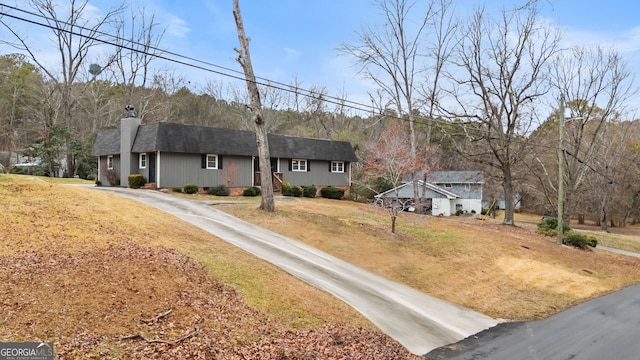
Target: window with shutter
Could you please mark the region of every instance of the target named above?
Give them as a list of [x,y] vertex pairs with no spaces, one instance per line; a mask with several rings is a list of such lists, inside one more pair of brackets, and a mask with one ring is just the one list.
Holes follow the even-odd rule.
[[344,173],[345,165],[344,167],[344,162],[340,161],[332,161],[331,164],[331,172],[334,173]]
[[206,169],[218,169],[218,155],[212,154],[207,154],[206,157]]
[[308,171],[308,167],[307,160],[297,159],[292,159],[291,164],[291,171],[298,172],[304,172]]

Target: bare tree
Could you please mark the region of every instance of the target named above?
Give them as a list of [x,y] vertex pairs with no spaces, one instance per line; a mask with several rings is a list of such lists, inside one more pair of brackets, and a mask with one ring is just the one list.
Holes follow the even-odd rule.
[[[333,134],[332,139],[336,139],[340,138],[344,136],[344,132],[351,132],[353,123],[352,118],[348,112],[349,107],[347,106],[348,98],[348,94],[344,86],[340,91],[337,99],[333,101],[334,105],[333,116],[334,117]],[[346,138],[342,138],[343,140],[347,140]]]
[[379,9],[384,17],[383,25],[375,27],[366,27],[360,32],[358,42],[354,44],[344,44],[340,47],[340,51],[354,58],[360,68],[359,73],[376,84],[388,97],[395,107],[399,116],[407,115],[409,119],[411,154],[415,155],[416,151],[415,147],[414,110],[416,106],[414,96],[415,92],[414,79],[419,72],[420,44],[422,33],[427,25],[428,17],[422,17],[414,29],[411,25],[411,20],[409,16],[415,4],[405,0],[379,0],[374,3]]
[[632,158],[628,152],[631,147],[632,141],[636,139],[629,123],[622,123],[614,120],[608,127],[607,136],[596,147],[598,155],[591,164],[587,164],[590,170],[585,177],[585,183],[589,188],[587,200],[592,206],[593,214],[597,214],[599,223],[603,231],[607,230],[609,220],[614,227],[615,215],[620,215],[620,210],[624,208],[624,198],[630,195],[624,190],[629,184],[626,174],[633,174],[632,170],[633,166],[629,162]]
[[[434,68],[440,69],[449,50],[449,39],[453,31],[444,25],[449,13],[450,2],[439,0],[428,1],[424,13],[417,9],[415,3],[407,0],[379,0],[375,2],[384,17],[384,24],[376,27],[365,27],[359,35],[357,44],[343,44],[340,49],[343,53],[353,57],[360,68],[359,73],[376,84],[395,108],[398,117],[405,118],[409,124],[410,155],[415,159],[418,155],[415,119],[422,101],[418,99],[418,87],[415,79],[425,72],[425,58],[428,49],[424,42],[425,33],[433,27],[445,26],[437,29],[439,37],[437,53],[440,57]],[[414,183],[414,197],[417,203],[419,198],[416,172],[410,174]],[[436,103],[437,91],[435,87],[425,90],[434,105]],[[438,85],[439,75],[433,79],[434,87]],[[419,13],[415,20],[410,16]],[[426,137],[430,142],[430,134]],[[435,54],[431,49],[431,55]]]
[[308,94],[305,98],[304,105],[304,113],[305,119],[308,124],[315,124],[314,128],[317,132],[312,136],[319,137],[330,137],[332,133],[333,129],[331,122],[331,114],[329,113],[327,108],[328,104],[326,100],[328,95],[328,92],[325,86],[312,86]]
[[261,202],[260,209],[266,211],[272,212],[276,210],[274,199],[272,178],[268,140],[268,136],[264,121],[263,110],[259,92],[251,61],[249,49],[249,40],[245,34],[243,23],[238,0],[233,0],[234,8],[233,12],[237,28],[240,48],[235,50],[238,52],[238,61],[242,67],[244,72],[248,91],[250,98],[250,107],[255,127],[257,147],[258,147],[260,171],[261,187]]
[[127,19],[122,13],[118,18],[116,24],[117,54],[113,56],[113,66],[109,67],[115,82],[123,86],[125,91],[122,100],[129,104],[135,104],[137,116],[144,120],[148,113],[151,121],[165,121],[171,117],[169,96],[187,84],[183,76],[177,74],[172,70],[152,69],[151,65],[154,60],[163,55],[160,45],[166,31],[166,27],[162,27],[157,21],[154,14],[147,14],[146,9],[142,9],[132,10]]
[[[593,190],[599,187],[608,193],[618,190],[619,179],[614,179],[612,161],[621,154],[621,150],[613,151],[615,134],[609,134],[609,127],[620,128],[619,122],[625,111],[625,103],[633,92],[632,78],[626,64],[615,51],[596,47],[591,48],[575,47],[559,55],[553,63],[552,82],[563,96],[570,99],[565,106],[568,111],[564,118],[562,151],[564,151],[563,178],[564,191],[562,216],[566,222],[577,214],[578,222],[583,222],[585,213],[602,212],[603,206],[596,198],[603,198]],[[547,209],[556,209],[558,199],[558,156],[554,155],[558,146],[559,109],[531,135],[537,145],[531,150],[532,161],[528,162],[531,168],[531,173],[536,179],[534,192],[543,199]],[[608,183],[611,178],[617,183],[613,186]],[[613,157],[606,156],[614,153]]]
[[230,108],[229,104],[226,100],[228,92],[224,89],[233,85],[225,83],[221,80],[208,79],[205,84],[200,90],[203,96],[209,98],[210,105],[208,107],[208,123],[205,125],[232,128],[231,124],[227,123],[226,119]]
[[289,84],[290,89],[293,93],[293,97],[291,98],[292,102],[291,102],[289,107],[297,112],[300,112],[300,108],[302,101],[303,94],[301,94],[303,82],[299,79],[297,73],[292,76],[290,86]]
[[[90,50],[100,43],[99,39],[105,36],[105,29],[113,18],[123,10],[122,6],[113,7],[101,17],[89,16],[88,12],[89,0],[71,0],[63,7],[53,0],[30,0],[30,6],[46,23],[51,30],[54,36],[53,40],[56,44],[60,62],[60,68],[54,70],[53,65],[44,63],[37,53],[33,45],[29,43],[26,35],[18,34],[10,24],[0,18],[0,22],[16,37],[20,49],[26,51],[34,62],[42,71],[56,86],[56,91],[60,93],[61,107],[60,105],[61,116],[68,130],[73,130],[73,116],[76,100],[73,95],[73,85],[81,72],[85,71],[86,60]],[[66,176],[71,176],[75,175],[74,160],[70,144],[73,135],[73,131],[67,131],[66,146]],[[63,14],[58,13],[58,9],[65,9]]]
[[283,125],[283,120],[279,115],[279,111],[286,107],[286,104],[289,103],[289,93],[283,89],[280,85],[272,83],[271,81],[267,81],[262,85],[258,86],[259,91],[262,96],[261,98],[263,102],[265,120],[265,124],[268,133],[275,132],[279,127]]
[[458,69],[454,69],[451,76],[454,86],[450,93],[458,108],[450,112],[451,116],[466,122],[464,141],[455,141],[456,150],[470,160],[491,166],[500,173],[505,201],[504,224],[514,224],[514,168],[520,164],[527,152],[526,136],[537,122],[536,101],[549,92],[549,83],[546,78],[551,58],[558,52],[560,35],[558,31],[541,21],[538,16],[537,1],[530,1],[525,6],[512,10],[503,9],[500,18],[496,19],[487,16],[483,9],[476,10],[462,33],[454,57]]
[[[381,205],[388,210],[391,220],[391,232],[395,233],[397,219],[401,211],[407,209],[410,203],[400,198],[399,194],[398,187],[404,183],[404,178],[423,163],[410,155],[410,142],[406,135],[406,130],[400,125],[395,124],[388,127],[384,133],[380,134],[378,138],[368,144],[367,150],[365,148],[367,158],[364,168],[368,178],[366,182],[370,184],[375,181],[382,179],[392,187],[391,196],[379,198]],[[369,189],[376,190],[369,186]]]
[[424,99],[426,111],[426,143],[427,147],[431,146],[433,122],[436,117],[436,111],[441,105],[441,98],[442,94],[441,85],[443,78],[445,67],[449,62],[454,49],[455,32],[458,28],[458,21],[453,17],[452,6],[452,0],[435,0],[430,12],[429,25],[431,32],[425,43],[426,48],[425,55],[426,66],[425,79],[419,91]]
[[564,168],[565,195],[563,219],[568,220],[574,212],[574,194],[581,193],[587,174],[591,171],[590,166],[596,166],[596,162],[602,163],[603,152],[597,148],[606,142],[608,127],[611,122],[617,120],[624,111],[624,104],[633,93],[632,77],[627,65],[616,51],[597,48],[574,48],[564,56],[557,58],[554,64],[554,81],[561,93],[571,100],[568,104],[569,113],[564,130],[564,140],[563,147],[566,152]]

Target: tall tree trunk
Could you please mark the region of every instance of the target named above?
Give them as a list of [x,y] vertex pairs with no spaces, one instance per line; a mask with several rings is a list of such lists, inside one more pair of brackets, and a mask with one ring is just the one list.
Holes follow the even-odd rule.
[[509,166],[505,166],[503,170],[503,185],[505,201],[505,213],[504,217],[503,224],[514,225],[514,198],[512,178],[512,174],[511,170]]
[[237,60],[242,67],[244,72],[248,91],[250,98],[250,106],[252,114],[252,118],[255,125],[257,146],[259,155],[260,176],[261,182],[261,202],[260,209],[271,212],[276,211],[275,206],[272,181],[272,176],[267,131],[265,126],[261,100],[254,73],[250,57],[249,46],[249,40],[245,34],[238,0],[233,0],[234,8],[233,12],[237,28],[240,49],[235,49],[239,54]]
[[607,201],[607,197],[605,194],[601,204],[600,225],[602,231],[607,231],[608,229],[607,225],[608,227],[607,221],[608,223],[607,214],[607,208],[608,206]]
[[396,222],[397,216],[392,216],[391,219],[391,232],[395,234],[396,224]]

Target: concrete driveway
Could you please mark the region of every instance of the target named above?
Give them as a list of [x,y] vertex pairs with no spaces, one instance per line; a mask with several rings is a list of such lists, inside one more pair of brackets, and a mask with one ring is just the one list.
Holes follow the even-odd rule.
[[453,343],[496,325],[499,321],[462,307],[430,296],[398,283],[391,281],[304,244],[241,220],[214,208],[205,202],[194,201],[154,191],[104,187],[92,188],[133,199],[167,212],[251,253],[281,268],[300,279],[334,295],[356,309],[388,335],[396,340],[416,355],[423,355],[436,348]]

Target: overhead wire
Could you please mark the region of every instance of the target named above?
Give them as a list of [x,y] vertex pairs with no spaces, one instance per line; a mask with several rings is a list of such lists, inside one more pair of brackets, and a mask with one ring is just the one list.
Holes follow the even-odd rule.
[[[95,29],[88,28],[77,24],[73,24],[33,12],[2,3],[0,3],[0,8],[4,7],[30,15],[44,20],[66,25],[81,30],[109,37],[112,41],[85,34],[71,30],[53,26],[47,23],[43,23],[8,13],[0,9],[0,16],[4,16],[32,24],[82,37],[105,44],[155,57],[156,58],[201,70],[242,81],[246,81],[243,72],[206,61],[173,52],[124,38]],[[404,121],[409,121],[405,117],[389,114],[377,114],[375,107],[358,102],[326,94],[321,94],[323,101],[366,113],[376,114],[384,117]],[[261,80],[254,82],[259,85],[314,98],[319,95],[316,91],[303,88],[257,76],[255,78]],[[433,124],[452,125],[456,123],[438,118],[427,118],[419,116],[414,116],[414,123],[427,125],[429,121]],[[565,151],[566,154],[576,159],[579,163],[583,164],[599,175],[605,177],[571,152]],[[487,131],[473,126],[470,130],[479,133]],[[541,145],[550,149],[555,149],[556,147]],[[517,139],[513,139],[514,143],[523,142]],[[177,58],[172,58],[165,55],[170,55]],[[149,50],[140,50],[141,47]],[[221,69],[216,70],[211,68]]]
[[[94,29],[90,29],[81,25],[73,24],[33,12],[18,8],[13,6],[0,3],[0,7],[6,7],[10,9],[22,12],[45,20],[62,24],[101,35],[110,37],[118,41],[122,41],[132,44],[129,46],[109,41],[84,34],[75,32],[67,29],[55,28],[49,24],[40,23],[36,21],[24,18],[1,11],[0,15],[8,16],[17,20],[28,22],[32,24],[69,33],[96,41],[149,55],[168,61],[229,77],[239,80],[245,81],[244,72],[202,60],[144,44],[128,39],[121,38],[115,35]],[[303,96],[310,97],[316,96],[320,93],[314,90],[310,90],[258,76],[255,78],[262,81],[255,81],[256,84],[294,93],[301,91]],[[352,104],[348,107],[352,109],[365,112],[370,112],[375,109],[368,105],[355,101],[337,97],[329,94],[321,94],[324,100],[335,105]],[[226,71],[227,72],[218,71],[171,58],[134,47],[134,45],[140,47],[159,52],[183,59]],[[228,72],[238,74],[238,75],[229,74]]]
[[[167,61],[242,81],[246,81],[243,72],[209,62],[138,42],[105,32],[64,21],[2,3],[0,3],[0,8],[4,7],[42,19],[114,39],[111,41],[68,29],[57,27],[8,13],[0,9],[0,16],[5,16],[32,24],[82,37],[105,44],[155,57]],[[328,103],[341,106],[367,114],[374,114],[390,119],[406,122],[410,120],[405,117],[386,112],[382,109],[363,103],[334,96],[280,82],[262,77],[256,76],[260,81],[255,81],[255,84],[308,97],[315,98],[321,94],[322,100]],[[413,123],[421,125],[436,124],[450,125],[451,122],[438,118],[429,118],[413,115]],[[214,70],[203,65],[219,69]],[[479,133],[482,129],[473,129]],[[165,55],[170,55],[179,59],[172,58]],[[202,64],[197,65],[190,62]]]

